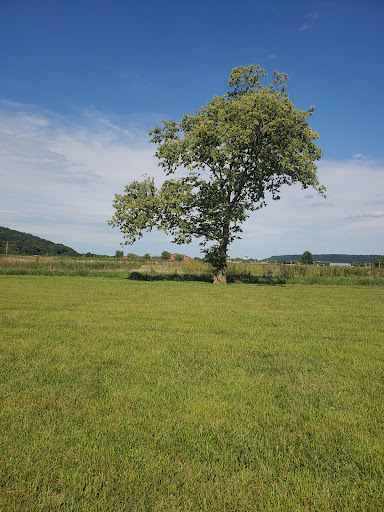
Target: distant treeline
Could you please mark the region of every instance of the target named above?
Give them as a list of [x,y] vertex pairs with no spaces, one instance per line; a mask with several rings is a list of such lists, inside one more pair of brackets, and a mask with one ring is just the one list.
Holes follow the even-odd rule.
[[64,256],[78,256],[81,255],[73,249],[62,244],[57,244],[33,235],[14,230],[4,227],[0,227],[0,254],[38,255],[46,255],[53,256],[57,255]]
[[[361,255],[339,254],[313,254],[314,261],[318,261],[334,263],[343,263],[360,264],[368,262],[372,262],[383,259],[384,255]],[[272,256],[268,261],[286,261],[284,262],[298,261],[301,255],[295,254],[297,255],[286,255]]]

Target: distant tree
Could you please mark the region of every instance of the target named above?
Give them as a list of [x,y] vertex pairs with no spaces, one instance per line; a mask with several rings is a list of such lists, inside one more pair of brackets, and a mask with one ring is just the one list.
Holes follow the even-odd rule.
[[171,256],[170,252],[166,251],[163,251],[161,255],[163,261],[164,260],[170,260]]
[[151,257],[149,253],[145,253],[147,254],[144,254],[143,259],[144,260],[149,261],[147,260],[151,260]]
[[143,231],[157,228],[173,235],[175,243],[181,244],[190,243],[194,237],[201,239],[201,244],[208,259],[214,268],[214,283],[226,283],[227,253],[229,244],[239,237],[242,225],[251,212],[264,207],[269,199],[279,200],[282,186],[298,183],[305,189],[311,186],[322,195],[325,189],[319,184],[315,162],[321,158],[322,152],[313,141],[320,136],[309,127],[308,119],[314,111],[314,107],[300,111],[289,99],[286,89],[287,74],[275,72],[271,83],[263,85],[265,70],[257,66],[233,68],[228,85],[229,91],[221,97],[215,95],[211,101],[192,115],[186,114],[180,122],[164,121],[150,132],[151,141],[157,145],[156,156],[166,175],[173,176],[179,167],[183,169],[183,175],[165,180],[161,188],[157,189],[152,178],[145,178],[142,182],[135,181],[125,187],[123,194],[116,195],[114,202],[115,213],[108,225],[120,227],[127,243],[133,243],[143,235]]
[[302,264],[310,265],[313,265],[314,261],[313,255],[308,251],[306,251],[300,256],[299,261]]
[[122,258],[124,256],[124,252],[121,250],[116,250],[115,257],[118,258]]
[[181,254],[177,254],[175,257],[175,261],[182,261],[184,260],[184,256]]
[[128,253],[127,255],[128,259],[133,260],[135,260],[139,257],[134,253]]

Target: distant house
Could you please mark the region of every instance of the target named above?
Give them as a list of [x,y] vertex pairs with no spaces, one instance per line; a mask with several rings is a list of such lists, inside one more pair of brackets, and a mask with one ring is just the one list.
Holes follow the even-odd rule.
[[160,261],[162,260],[162,256],[160,255],[153,255],[155,256],[151,256],[151,260],[154,261]]
[[[191,258],[186,255],[181,255],[183,256],[183,260],[181,261],[188,262],[193,262],[194,260],[194,258]],[[179,253],[173,253],[175,254],[171,254],[170,260],[173,262],[178,254]]]
[[350,267],[353,265],[350,263],[343,263],[335,262],[331,262],[330,265],[330,267]]

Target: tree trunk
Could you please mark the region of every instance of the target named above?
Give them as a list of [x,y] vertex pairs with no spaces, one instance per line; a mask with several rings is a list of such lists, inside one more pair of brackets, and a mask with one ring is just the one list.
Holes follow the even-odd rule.
[[227,269],[227,255],[228,239],[229,225],[224,226],[224,234],[223,238],[220,242],[218,249],[218,257],[216,261],[214,276],[213,284],[227,284],[227,279],[226,275]]
[[213,284],[227,284],[226,271],[226,266],[227,268],[226,264],[223,268],[217,269],[216,270],[214,276]]

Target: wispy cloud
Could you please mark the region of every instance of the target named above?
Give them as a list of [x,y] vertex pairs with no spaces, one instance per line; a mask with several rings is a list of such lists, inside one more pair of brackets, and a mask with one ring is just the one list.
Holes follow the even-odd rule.
[[261,53],[257,55],[253,56],[252,60],[255,64],[259,64],[265,62],[265,63],[270,62],[277,60],[279,56],[276,52],[272,51],[266,51],[263,53]]
[[34,215],[29,211],[20,211],[10,210],[0,209],[0,216],[5,219],[6,218],[22,218],[23,220],[28,219],[29,221],[34,218],[35,219],[39,219],[53,221],[57,220],[53,217],[45,216],[40,214]]
[[21,217],[25,217],[29,216],[25,213],[19,211],[3,209],[0,209],[0,215],[4,216]]
[[[73,247],[79,251],[113,254],[122,240],[120,232],[107,226],[106,220],[112,216],[114,195],[123,191],[125,185],[147,173],[160,184],[164,177],[153,155],[156,148],[149,144],[146,131],[137,126],[136,120],[120,120],[99,112],[84,112],[75,119],[48,113],[33,106],[3,104],[0,110],[0,225],[27,232]],[[307,249],[316,252],[383,253],[382,238],[377,234],[383,230],[384,204],[379,202],[384,193],[384,169],[371,159],[351,158],[340,162],[321,161],[318,167],[319,181],[327,187],[327,197],[325,201],[310,190],[303,191],[299,186],[282,188],[280,201],[268,201],[268,206],[252,214],[245,224],[242,240],[236,241],[231,248],[231,255],[247,255],[261,258],[274,254],[302,252]],[[129,249],[139,254],[173,249],[164,235],[155,231]],[[181,250],[191,255],[199,255],[198,242]]]
[[121,128],[119,125],[115,124],[114,124],[107,119],[99,118],[96,119],[101,123],[114,130],[118,132],[120,132],[124,135],[128,136],[132,136],[132,132],[128,130]]
[[318,207],[322,208],[326,207],[330,207],[335,206],[331,203],[325,202],[318,202],[316,203],[312,203],[311,206],[314,207]]
[[356,153],[358,154],[354,154],[353,157],[355,159],[364,160],[372,158],[370,155],[365,155],[361,153]]
[[305,21],[303,25],[299,28],[299,31],[305,31],[310,29],[315,23],[319,17],[319,13],[315,12],[311,12],[305,16]]
[[[327,201],[315,201],[316,194],[303,193],[300,186],[287,187],[281,192],[281,201],[269,202],[267,207],[251,215],[248,223],[244,225],[244,238],[235,244],[239,254],[255,254],[255,246],[260,247],[261,255],[266,257],[276,254],[302,253],[305,249],[315,253],[347,253],[356,254],[368,252],[383,253],[382,237],[377,234],[383,231],[383,211],[381,205],[376,209],[366,208],[369,203],[382,195],[379,191],[384,190],[384,168],[371,161],[348,160],[335,162],[323,160],[318,164],[319,181],[327,187]],[[280,235],[276,236],[271,230],[280,228]],[[257,227],[263,227],[263,232],[258,231]]]
[[0,188],[0,224],[22,231],[32,232],[46,238],[56,233],[54,240],[73,246],[79,250],[99,252],[107,252],[110,246],[118,247],[122,238],[119,232],[108,227],[105,221],[113,215],[112,202],[115,194],[123,191],[125,185],[147,173],[163,179],[153,155],[155,148],[149,145],[147,135],[135,128],[135,121],[126,127],[97,113],[86,112],[77,119],[61,118],[42,111],[33,105],[3,104],[0,113],[0,177],[2,184]]
[[358,218],[356,219],[369,218],[384,218],[384,213],[383,211],[380,211],[376,212],[370,212],[357,215],[351,215],[346,218],[351,218],[353,219]]

